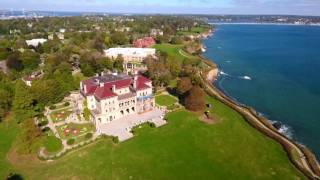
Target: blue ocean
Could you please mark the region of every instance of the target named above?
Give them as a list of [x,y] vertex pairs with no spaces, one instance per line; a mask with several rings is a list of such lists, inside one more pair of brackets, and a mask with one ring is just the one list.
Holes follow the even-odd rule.
[[308,147],[320,158],[320,26],[314,26],[272,25],[217,25],[214,36],[203,41],[208,50],[204,55],[218,64],[220,70],[220,74],[218,79],[215,83],[217,87],[239,102],[253,107],[270,120],[280,122],[284,125],[281,129],[282,132],[291,138]]

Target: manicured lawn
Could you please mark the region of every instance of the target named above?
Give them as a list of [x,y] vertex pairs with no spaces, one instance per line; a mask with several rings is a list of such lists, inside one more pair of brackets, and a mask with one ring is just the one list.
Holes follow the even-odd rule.
[[221,103],[212,98],[207,99],[213,106],[212,112],[221,118],[219,123],[209,125],[199,121],[197,117],[194,113],[183,111],[173,112],[167,115],[168,124],[159,128],[152,128],[144,126],[136,131],[137,133],[135,137],[122,143],[117,144],[113,144],[111,140],[102,140],[66,155],[52,163],[40,163],[33,161],[15,166],[17,171],[21,173],[26,179],[67,179],[184,179],[289,179],[306,179],[290,163],[285,153],[282,149],[280,145],[258,132],[246,123],[240,115]]
[[60,110],[52,112],[51,115],[50,115],[54,123],[55,122],[63,121],[73,112],[69,109],[62,109],[64,110]]
[[157,44],[153,46],[156,49],[162,52],[166,52],[171,60],[174,60],[180,62],[178,63],[182,63],[185,60],[189,61],[191,63],[199,62],[200,66],[203,63],[199,57],[186,53],[188,52],[183,51],[183,45],[164,44],[163,44]]
[[82,124],[77,124],[69,123],[71,124],[64,125],[57,127],[58,132],[61,138],[62,137],[63,139],[68,138],[73,138],[77,139],[77,137],[79,137],[83,136],[87,133],[89,132],[93,132],[94,131],[94,127],[92,123]]
[[169,55],[168,56],[173,58],[181,62],[186,58],[180,54],[179,51],[183,46],[181,45],[162,44],[156,44],[158,45],[154,45],[154,48],[160,51],[165,52]]
[[160,96],[156,96],[155,99],[156,103],[161,106],[169,106],[177,102],[177,101],[173,96],[169,95],[158,95]]
[[45,147],[48,152],[57,152],[61,150],[63,146],[62,147],[62,143],[61,140],[57,138],[54,136],[48,136],[45,143]]

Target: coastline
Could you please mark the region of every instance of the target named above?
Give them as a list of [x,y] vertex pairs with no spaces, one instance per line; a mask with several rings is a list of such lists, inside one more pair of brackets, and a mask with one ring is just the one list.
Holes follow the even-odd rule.
[[212,60],[208,59],[202,55],[198,55],[211,69],[207,72],[201,72],[202,76],[202,80],[205,86],[205,89],[209,95],[215,97],[223,103],[227,105],[242,115],[250,125],[265,135],[271,138],[280,144],[284,149],[293,165],[299,170],[307,177],[310,179],[320,179],[320,166],[318,161],[315,155],[307,148],[290,139],[281,133],[275,128],[273,126],[268,119],[264,117],[254,109],[245,105],[243,105],[235,101],[231,98],[226,95],[216,87],[213,83],[217,79],[219,71],[218,66]]
[[253,23],[246,22],[248,23],[244,22],[233,22],[235,23],[229,22],[211,22],[207,24],[214,25],[271,25],[288,26],[320,26],[320,24],[298,24],[282,23],[259,23],[251,22]]

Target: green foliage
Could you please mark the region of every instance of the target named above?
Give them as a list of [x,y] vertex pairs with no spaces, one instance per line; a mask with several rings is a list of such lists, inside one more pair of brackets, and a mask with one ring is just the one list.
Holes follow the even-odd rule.
[[70,102],[66,102],[65,101],[64,106],[66,106],[66,107],[70,105]]
[[20,80],[16,83],[15,88],[15,93],[13,101],[13,110],[15,117],[18,122],[20,122],[25,119],[30,118],[36,115],[37,114],[36,112],[37,108],[35,106],[36,103],[35,102],[32,94],[29,87],[25,85],[25,83]]
[[48,123],[48,120],[43,120],[45,121],[41,121],[39,124],[39,126],[44,126],[48,125],[49,121]]
[[118,70],[119,72],[123,72],[124,69],[123,64],[124,60],[122,56],[120,55],[118,55],[118,56],[115,60],[113,65],[114,69]]
[[52,105],[48,108],[51,110],[57,109],[56,108],[56,106],[54,105]]
[[9,53],[6,48],[0,48],[0,61],[3,60],[7,59],[7,58],[9,55]]
[[43,138],[41,130],[35,125],[33,119],[26,119],[21,123],[22,125],[21,131],[22,130],[21,134],[19,134],[19,141],[18,146],[17,148],[19,153],[24,154],[28,154],[37,152],[41,146],[43,142]]
[[85,99],[84,104],[84,106],[83,115],[86,121],[89,121],[91,116],[91,113],[88,107],[87,108],[87,103]]
[[40,58],[39,54],[30,50],[25,50],[20,56],[22,61],[23,67],[26,69],[33,70],[37,68],[40,62]]
[[[6,80],[1,80],[0,78],[0,122],[2,121],[5,116],[5,115],[10,109],[12,105],[13,95],[13,88],[11,84]],[[0,75],[1,77],[1,73]]]
[[14,54],[10,54],[7,59],[6,64],[9,69],[12,69],[18,71],[22,71],[24,67],[23,64],[23,63],[20,57],[19,53],[12,53]]
[[93,134],[91,133],[87,133],[85,136],[86,139],[89,139],[93,137]]
[[67,140],[67,144],[69,145],[73,145],[75,143],[75,139],[73,138],[71,138]]
[[122,32],[116,32],[110,35],[112,36],[110,37],[112,41],[113,44],[120,45],[124,45],[129,43],[129,41],[126,34]]
[[115,144],[119,143],[119,138],[116,136],[112,136],[112,139],[113,143],[117,143]]

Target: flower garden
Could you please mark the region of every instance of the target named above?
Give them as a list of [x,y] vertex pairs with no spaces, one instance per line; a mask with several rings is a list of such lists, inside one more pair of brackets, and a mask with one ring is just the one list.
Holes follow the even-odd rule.
[[54,122],[58,122],[65,121],[68,116],[71,115],[72,111],[71,109],[64,109],[62,110],[58,110],[51,113],[51,115],[50,115],[53,121]]
[[71,138],[75,139],[76,144],[77,143],[82,142],[82,141],[88,139],[84,136],[89,133],[93,133],[94,132],[94,128],[93,124],[90,123],[82,124],[69,123],[64,125],[58,126],[56,128],[59,134],[62,139],[71,139]]

